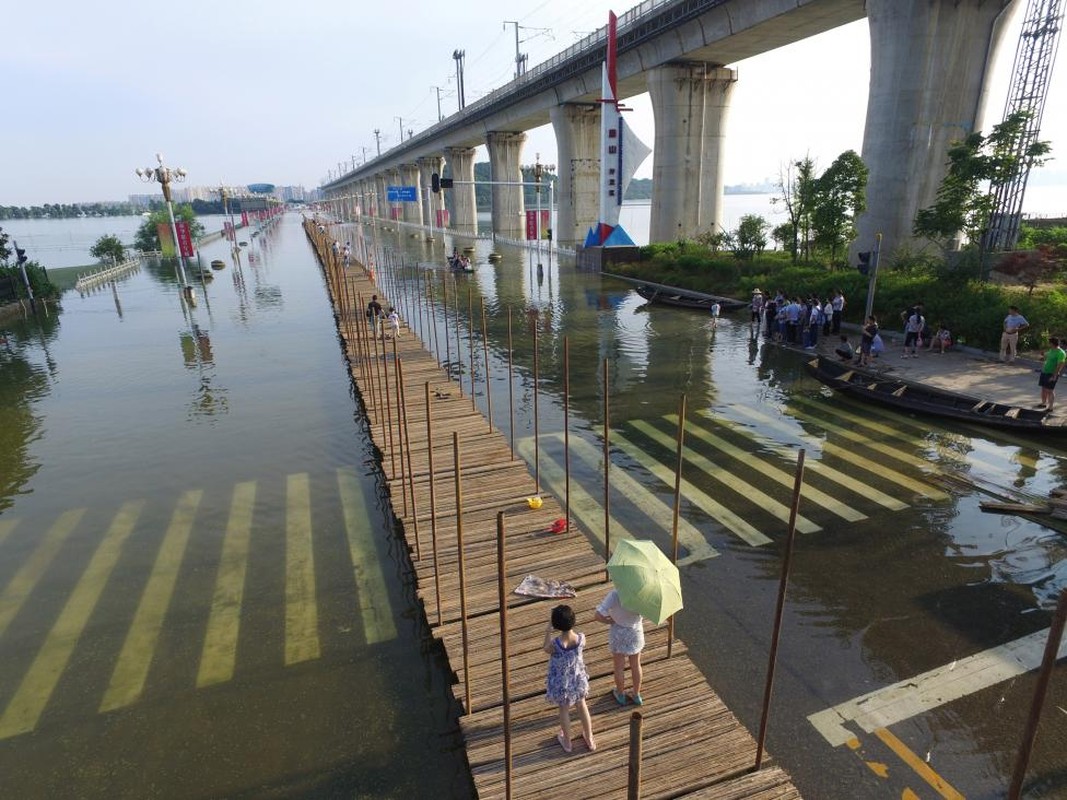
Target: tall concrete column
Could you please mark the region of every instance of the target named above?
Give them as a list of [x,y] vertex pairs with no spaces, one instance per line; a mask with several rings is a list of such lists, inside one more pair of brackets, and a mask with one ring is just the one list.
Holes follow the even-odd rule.
[[521,238],[525,229],[524,204],[522,186],[517,184],[522,180],[521,165],[521,157],[522,147],[527,137],[524,132],[513,132],[500,131],[488,133],[487,138],[492,180],[511,182],[516,185],[492,185],[492,225],[495,233],[512,238]]
[[430,188],[433,173],[441,174],[445,159],[439,155],[423,157],[417,158],[420,180],[420,189],[423,193],[423,219],[425,224],[433,227],[437,227],[437,210],[443,207],[440,193],[433,193]]
[[423,220],[421,196],[423,191],[420,181],[419,166],[414,163],[400,165],[401,181],[402,186],[414,186],[416,190],[416,198],[415,202],[401,201],[403,211],[402,217],[404,221],[415,224],[423,225]]
[[391,219],[390,205],[388,201],[387,188],[391,180],[391,174],[388,170],[375,176],[376,194],[378,205],[379,217],[383,219]]
[[722,232],[723,161],[725,140],[724,131],[730,97],[737,79],[736,71],[702,63],[667,64],[649,71],[648,82],[655,120],[655,132],[650,242],[660,242],[691,238],[708,231]]
[[1002,12],[1017,0],[866,0],[871,43],[871,77],[862,158],[868,168],[867,211],[857,219],[857,237],[852,250],[872,250],[878,232],[883,234],[882,253],[889,253],[903,245],[923,244],[912,239],[911,232],[917,211],[934,203],[936,192],[946,172],[947,151],[950,143],[974,132],[981,118],[988,71],[1003,34]]
[[557,210],[556,229],[552,235],[561,245],[568,246],[584,242],[587,231],[599,220],[600,139],[601,110],[599,106],[568,104],[551,108],[550,115],[557,142],[558,172]]
[[467,147],[447,147],[445,151],[445,157],[450,167],[450,176],[456,183],[452,189],[447,190],[451,203],[451,228],[456,231],[473,235],[477,233],[477,216],[476,195],[474,183],[474,164],[475,148]]

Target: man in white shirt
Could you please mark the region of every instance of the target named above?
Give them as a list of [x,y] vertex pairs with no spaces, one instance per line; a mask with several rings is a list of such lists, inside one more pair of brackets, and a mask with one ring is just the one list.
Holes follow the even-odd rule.
[[1000,361],[1010,363],[1016,358],[1018,342],[1020,332],[1026,330],[1029,326],[1028,322],[1016,306],[1009,306],[1009,312],[1003,323],[1003,331],[1000,346]]

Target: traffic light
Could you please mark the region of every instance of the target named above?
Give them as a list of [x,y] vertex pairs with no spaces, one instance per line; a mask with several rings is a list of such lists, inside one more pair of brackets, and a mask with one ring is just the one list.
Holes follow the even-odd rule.
[[441,181],[439,173],[435,172],[431,176],[431,191],[436,194],[440,192],[441,186]]
[[865,251],[863,252],[858,252],[857,254],[860,262],[857,266],[858,272],[862,275],[869,275],[871,257],[872,255],[871,251]]
[[453,178],[440,178],[440,189],[449,189],[453,188]]
[[21,265],[27,262],[28,259],[26,255],[26,251],[23,249],[15,247],[16,261],[17,265]]

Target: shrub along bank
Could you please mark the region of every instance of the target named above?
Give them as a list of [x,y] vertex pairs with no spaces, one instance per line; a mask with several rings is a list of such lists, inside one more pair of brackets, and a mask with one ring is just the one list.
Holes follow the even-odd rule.
[[[1039,351],[1046,349],[1049,335],[1067,336],[1067,293],[1060,290],[1061,282],[1039,286],[1030,294],[1026,288],[981,282],[972,278],[978,274],[977,266],[964,261],[950,269],[938,259],[904,257],[895,262],[883,262],[879,268],[873,310],[885,329],[901,330],[900,312],[919,301],[924,304],[926,318],[931,327],[942,321],[959,343],[988,350],[998,350],[1003,321],[1009,305],[1017,305],[1032,327],[1020,337],[1020,350]],[[645,246],[640,262],[613,266],[611,271],[630,277],[730,297],[747,298],[756,287],[764,292],[825,298],[840,288],[846,297],[845,322],[861,324],[868,291],[868,277],[853,269],[831,270],[820,264],[793,265],[788,253],[772,252],[750,259],[738,259],[731,253],[713,253],[699,243],[683,242]]]

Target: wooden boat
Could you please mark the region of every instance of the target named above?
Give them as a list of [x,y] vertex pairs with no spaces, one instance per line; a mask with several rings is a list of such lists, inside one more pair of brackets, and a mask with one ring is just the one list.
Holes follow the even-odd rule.
[[474,268],[469,259],[464,261],[465,257],[458,257],[448,256],[448,268],[454,272],[473,272]]
[[221,270],[225,268],[225,262],[219,259],[215,259],[210,262],[211,268],[215,270]]
[[735,311],[745,307],[747,303],[736,299],[708,294],[657,284],[639,284],[634,288],[638,294],[650,303],[709,311],[713,303],[719,303],[721,312]]
[[1047,411],[981,399],[902,380],[886,378],[851,366],[848,362],[835,361],[819,356],[806,363],[807,370],[821,382],[849,395],[904,411],[958,419],[983,425],[1004,428],[1059,433],[1067,433],[1067,426],[1049,423]]

